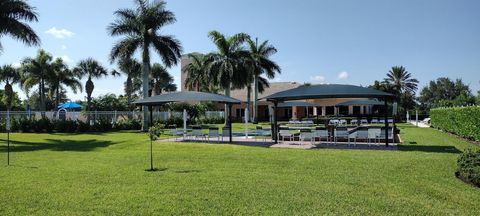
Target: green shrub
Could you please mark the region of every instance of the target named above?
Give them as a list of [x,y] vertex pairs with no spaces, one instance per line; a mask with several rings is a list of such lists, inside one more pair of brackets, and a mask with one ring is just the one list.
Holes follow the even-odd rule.
[[223,117],[213,117],[209,118],[205,118],[201,119],[200,123],[203,124],[221,124],[225,122],[223,121],[225,121]]
[[457,176],[464,180],[465,181],[473,184],[480,187],[480,150],[475,151],[468,149],[468,150],[461,154],[458,159]]
[[470,139],[480,141],[480,106],[471,106],[469,107],[441,108],[439,108],[430,110],[431,123],[433,127]]
[[104,132],[109,131],[113,129],[113,125],[111,121],[109,119],[105,118],[99,118],[95,124],[91,127],[92,130],[96,132]]
[[76,120],[77,128],[76,132],[88,132],[90,129],[90,125],[88,123],[78,120]]
[[77,121],[69,120],[61,120],[59,121],[55,121],[54,123],[55,131],[58,132],[63,133],[67,132],[69,133],[73,133],[77,131],[78,125]]
[[118,121],[113,125],[114,129],[119,130],[140,130],[142,126],[141,123],[141,121],[137,119],[124,119],[126,120],[122,120]]
[[53,131],[54,127],[54,124],[49,119],[44,117],[44,118],[39,119],[37,120],[33,120],[31,121],[32,127],[33,130],[38,133],[45,132],[49,133]]

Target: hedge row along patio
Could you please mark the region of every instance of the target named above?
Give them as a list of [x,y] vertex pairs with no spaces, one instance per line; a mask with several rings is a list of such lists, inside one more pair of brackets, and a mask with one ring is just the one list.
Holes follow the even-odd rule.
[[480,106],[470,106],[468,107],[439,108],[430,110],[431,125],[435,128],[448,132],[452,133],[465,138],[477,141],[480,141]]

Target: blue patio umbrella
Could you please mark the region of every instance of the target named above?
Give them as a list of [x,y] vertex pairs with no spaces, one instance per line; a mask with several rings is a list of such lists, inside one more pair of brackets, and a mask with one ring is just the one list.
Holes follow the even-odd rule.
[[68,102],[66,103],[65,103],[61,105],[58,106],[59,109],[71,109],[82,108],[82,106],[74,102]]

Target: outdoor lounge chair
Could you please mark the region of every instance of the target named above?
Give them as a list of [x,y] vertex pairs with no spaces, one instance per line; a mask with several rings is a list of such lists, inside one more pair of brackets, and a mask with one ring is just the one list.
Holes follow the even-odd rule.
[[222,131],[221,135],[222,134],[221,138],[222,142],[224,137],[229,137],[230,133],[229,135],[229,128],[228,127],[224,127],[223,126]]
[[176,128],[172,128],[171,130],[170,128],[170,133],[173,137],[174,136],[176,142],[178,137],[183,137],[184,133],[183,130],[179,130]]
[[360,123],[363,124],[368,124],[368,120],[364,118],[362,119],[361,119]]
[[306,141],[310,141],[312,145],[313,145],[315,141],[314,134],[314,133],[310,131],[312,130],[306,129],[305,130],[301,130],[300,133],[299,137],[300,141],[304,142]]
[[220,141],[219,129],[214,127],[210,128],[209,127],[209,131],[207,139],[208,139],[208,142],[210,142],[210,138],[215,138],[215,137],[217,138],[217,142],[221,142]]
[[[380,129],[380,133],[377,137],[377,141],[380,142],[380,140],[385,139],[385,127],[383,127]],[[393,140],[393,128],[391,127],[390,126],[388,130],[389,130],[388,138],[389,140]]]
[[335,129],[334,138],[334,142],[336,146],[338,139],[338,138],[345,139],[347,139],[349,143],[349,136],[348,129],[345,127],[338,127]]
[[328,130],[324,129],[319,129],[321,128],[314,130],[314,139],[318,138],[318,139],[321,144],[322,138],[326,138],[327,144],[329,140],[329,135]]
[[257,126],[255,129],[256,136],[255,137],[255,141],[258,137],[262,137],[264,143],[265,142],[267,141],[267,137],[269,137],[271,135],[269,130],[266,130],[261,127],[263,126]]
[[384,119],[380,119],[379,122],[381,124],[385,124],[385,120]]
[[375,143],[376,146],[377,142],[377,138],[380,134],[380,128],[368,128],[368,143],[370,147],[372,139]]
[[282,139],[282,143],[283,142],[285,141],[285,137],[289,138],[289,141],[293,141],[294,136],[295,135],[291,133],[290,130],[286,129],[280,129],[279,134],[278,133],[279,137],[283,138]]
[[378,119],[374,118],[372,118],[371,123],[372,124],[378,124]]
[[352,119],[350,122],[351,125],[357,125],[358,124],[358,120],[356,119]]
[[344,119],[340,119],[342,120],[339,120],[339,125],[346,125],[347,123],[348,122]]
[[202,128],[200,127],[196,127],[192,128],[192,138],[195,139],[199,138],[205,140],[206,142],[207,137],[204,133],[203,135]]
[[355,133],[354,140],[354,146],[356,146],[357,140],[363,140],[367,141],[367,143],[369,142],[368,137],[368,128],[366,127],[359,127]]

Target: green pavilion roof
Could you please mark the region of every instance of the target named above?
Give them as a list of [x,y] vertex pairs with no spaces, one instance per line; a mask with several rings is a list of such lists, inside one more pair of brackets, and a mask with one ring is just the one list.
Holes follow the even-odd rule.
[[317,104],[315,104],[302,101],[286,101],[288,102],[279,103],[277,107],[281,108],[292,107],[311,107],[320,106]]
[[380,101],[376,100],[368,99],[366,100],[356,100],[348,101],[336,104],[336,106],[348,106],[365,105],[383,105],[384,103]]
[[227,96],[216,94],[203,92],[189,91],[184,91],[180,92],[175,92],[158,95],[138,100],[133,103],[139,105],[158,105],[171,102],[204,102],[202,101],[215,102],[229,104],[238,104],[242,101]]
[[278,92],[264,98],[269,101],[276,101],[280,102],[294,100],[312,99],[333,98],[393,98],[394,95],[381,91],[369,88],[351,85],[337,84],[321,84],[319,85],[301,86],[297,88],[286,90],[287,91]]

